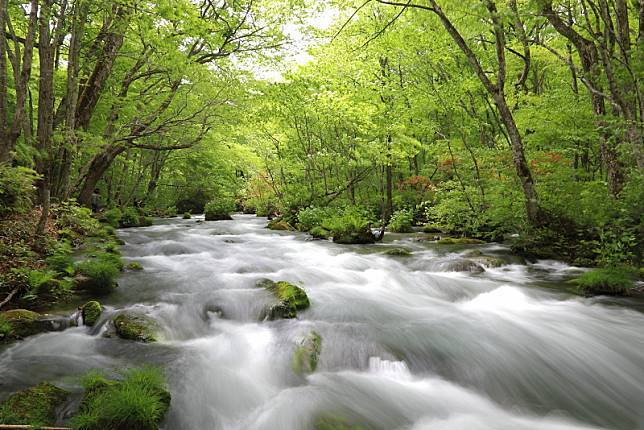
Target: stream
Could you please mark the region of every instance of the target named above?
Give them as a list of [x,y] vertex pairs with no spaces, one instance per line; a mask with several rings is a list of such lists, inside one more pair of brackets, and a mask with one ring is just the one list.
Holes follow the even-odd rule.
[[[445,246],[414,240],[414,235],[387,234],[383,243],[365,246],[338,245],[327,241],[311,241],[305,233],[267,231],[265,218],[236,214],[233,221],[199,222],[199,218],[157,220],[153,227],[119,230],[124,260],[141,262],[144,271],[123,273],[116,292],[102,300],[107,309],[95,328],[80,327],[36,336],[0,349],[0,400],[16,390],[48,380],[78,392],[78,376],[93,368],[121,368],[151,363],[165,367],[172,396],[171,408],[161,428],[168,430],[312,430],[319,414],[335,413],[372,430],[513,430],[644,429],[644,313],[637,299],[579,298],[560,287],[579,270],[555,261],[507,265],[478,274],[444,271],[445,263],[476,247],[491,255],[508,255],[507,249],[500,245]],[[272,299],[270,293],[254,285],[261,278],[290,281],[306,290],[312,306],[293,320],[258,321],[258,316]],[[144,344],[101,336],[111,313],[132,307],[155,318],[162,328],[160,343]],[[318,370],[309,376],[297,376],[290,365],[296,346],[313,329],[323,337]],[[414,253],[410,257],[393,257],[381,253],[390,247],[405,247]]]

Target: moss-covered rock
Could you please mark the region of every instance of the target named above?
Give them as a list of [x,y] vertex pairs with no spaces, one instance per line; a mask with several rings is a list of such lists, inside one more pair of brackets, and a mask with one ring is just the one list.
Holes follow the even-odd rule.
[[370,229],[362,231],[356,231],[345,233],[340,234],[336,234],[333,238],[333,242],[341,244],[371,244],[376,242],[376,238]]
[[331,233],[327,230],[320,226],[314,226],[309,232],[309,234],[313,237],[317,239],[329,239],[330,236],[331,238]]
[[457,244],[461,245],[468,244],[484,244],[485,242],[481,240],[477,239],[470,238],[464,237],[455,238],[449,237],[441,237],[437,242],[438,244],[443,245],[450,245]]
[[170,406],[171,397],[165,386],[165,378],[161,370],[153,367],[147,367],[140,369],[129,369],[122,372],[122,378],[118,380],[108,379],[102,373],[94,371],[84,377],[82,383],[85,390],[78,414],[72,418],[71,424],[74,429],[85,430],[156,430]]
[[495,268],[500,267],[507,264],[505,260],[501,258],[493,256],[487,255],[481,255],[477,257],[472,257],[471,260],[487,268]]
[[276,218],[276,219],[270,221],[267,226],[268,229],[282,231],[293,231],[296,229],[292,226],[286,221],[280,218]]
[[449,272],[460,272],[481,273],[485,271],[484,267],[478,263],[474,261],[467,259],[453,259],[439,263],[439,266],[442,271]]
[[112,319],[117,336],[123,339],[132,340],[142,342],[153,342],[157,341],[158,324],[151,318],[142,314],[127,311],[119,314]]
[[310,306],[310,302],[304,290],[296,286],[284,281],[274,282],[267,279],[258,281],[257,286],[266,289],[272,293],[278,301],[268,307],[263,316],[269,320],[295,318],[298,310],[306,309]]
[[299,375],[311,373],[316,370],[321,350],[321,344],[322,340],[320,335],[315,331],[311,331],[300,343],[295,350],[292,362],[292,368],[295,373]]
[[412,254],[410,251],[404,248],[392,248],[387,250],[383,253],[386,255],[393,256],[411,256]]
[[113,291],[117,286],[116,279],[123,265],[119,255],[104,253],[96,256],[96,258],[91,258],[81,262],[76,265],[76,276],[74,281],[76,289],[85,290],[97,295],[104,295]]
[[0,423],[8,425],[30,425],[36,428],[40,426],[54,425],[56,420],[56,410],[66,399],[68,394],[67,392],[47,382],[43,382],[37,386],[18,392],[12,395],[0,404]]
[[317,419],[314,426],[315,430],[365,430],[363,426],[355,425],[351,424],[347,419],[341,416],[337,415],[328,414],[324,414]]
[[98,301],[90,301],[81,306],[81,314],[84,325],[90,326],[94,326],[98,320],[102,312],[102,307]]
[[191,219],[191,214],[188,212],[187,212],[183,214],[182,217],[184,219]]
[[577,287],[578,292],[585,295],[630,295],[635,283],[636,271],[626,268],[602,268],[589,271],[583,274],[572,281]]
[[0,337],[0,339],[9,340],[15,340],[22,339],[29,336],[52,331],[61,331],[76,323],[65,316],[42,314],[23,309],[15,309],[4,312],[0,314],[0,319],[4,321],[4,329],[5,335]]
[[206,212],[205,215],[205,220],[208,221],[214,221],[231,220],[233,219],[231,215],[226,213],[222,213]]
[[144,269],[140,262],[133,261],[135,262],[130,262],[126,267],[127,270],[134,271],[140,271]]

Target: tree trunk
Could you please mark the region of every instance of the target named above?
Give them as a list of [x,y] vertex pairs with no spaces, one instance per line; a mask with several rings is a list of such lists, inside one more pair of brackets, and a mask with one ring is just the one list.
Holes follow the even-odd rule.
[[78,202],[83,205],[88,206],[90,205],[92,193],[95,189],[98,182],[110,166],[116,157],[126,149],[126,146],[110,145],[101,152],[95,155],[90,162],[86,174],[83,179],[81,187],[78,196]]

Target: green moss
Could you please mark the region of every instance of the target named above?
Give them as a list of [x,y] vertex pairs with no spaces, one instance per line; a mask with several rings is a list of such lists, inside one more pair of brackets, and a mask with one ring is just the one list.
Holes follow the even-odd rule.
[[278,300],[278,302],[270,306],[265,315],[271,320],[283,318],[296,318],[298,310],[306,309],[310,306],[310,302],[304,290],[296,286],[284,281],[276,282],[266,279],[258,281],[257,286],[263,288],[273,293]]
[[387,250],[383,253],[386,255],[395,256],[411,256],[412,254],[410,251],[404,248],[392,248]]
[[484,244],[485,242],[481,240],[477,239],[463,237],[459,238],[444,237],[437,241],[437,243],[441,245],[464,244]]
[[35,427],[55,424],[56,418],[56,408],[65,401],[68,393],[65,391],[47,382],[43,382],[37,386],[19,392],[12,395],[6,400],[0,404],[0,423],[8,425],[30,425]]
[[5,339],[8,338],[9,335],[12,330],[12,326],[3,314],[0,314],[0,342]]
[[191,214],[188,212],[187,212],[183,214],[182,217],[184,219],[191,219]]
[[112,208],[104,211],[100,220],[105,223],[106,223],[114,228],[119,228],[119,222],[122,216],[122,212],[117,208]]
[[81,312],[84,324],[88,326],[94,326],[98,320],[102,312],[102,308],[99,302],[95,301],[90,301],[86,303],[81,307]]
[[635,273],[632,269],[622,268],[603,268],[597,269],[584,273],[573,281],[576,285],[579,293],[589,295],[629,295],[634,285]]
[[309,234],[315,238],[320,239],[328,239],[331,235],[331,233],[327,230],[320,226],[314,226],[309,232]]
[[129,270],[134,271],[139,271],[143,270],[143,265],[142,267],[141,263],[135,261],[130,263],[125,267]]
[[341,416],[329,414],[325,414],[317,419],[315,423],[315,430],[364,430],[364,427],[358,425],[354,425],[350,424],[348,420]]
[[107,378],[99,372],[90,372],[82,381],[85,391],[79,412],[71,421],[72,427],[76,430],[102,430],[106,429],[119,430],[156,430],[169,408],[171,397],[165,386],[165,379],[161,369],[150,367],[139,369],[131,369],[122,373],[122,380],[115,381]]
[[311,331],[307,337],[298,345],[294,353],[292,364],[292,368],[295,373],[300,375],[307,373],[311,373],[316,370],[321,350],[321,336],[315,331]]
[[40,316],[38,313],[23,309],[15,309],[4,312],[0,314],[10,329],[5,336],[7,338],[22,338],[36,334],[41,332],[42,330],[37,323]]
[[116,279],[120,271],[123,267],[123,263],[121,259],[118,255],[107,253],[101,253],[94,258],[80,262],[76,266],[76,284],[77,288],[87,290],[93,293],[102,295],[110,293],[117,286]]
[[280,218],[276,218],[276,219],[270,221],[267,226],[268,229],[280,231],[293,231],[296,229],[295,228],[291,226],[288,222]]
[[144,315],[130,312],[123,312],[116,316],[113,320],[114,325],[117,335],[123,339],[132,340],[142,342],[155,342],[157,339],[156,333],[159,329],[154,320]]

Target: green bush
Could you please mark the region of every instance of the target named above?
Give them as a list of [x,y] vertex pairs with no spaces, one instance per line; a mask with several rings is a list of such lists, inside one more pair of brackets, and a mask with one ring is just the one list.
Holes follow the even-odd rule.
[[33,170],[22,167],[13,167],[3,164],[0,167],[0,218],[15,213],[24,213],[30,210],[33,204],[32,199],[35,193],[34,181],[38,179],[37,173]]
[[204,210],[205,218],[207,220],[211,220],[230,219],[230,213],[234,212],[236,207],[235,202],[232,198],[228,197],[219,197],[207,203]]
[[50,254],[46,259],[47,266],[61,275],[73,275],[74,271],[73,264],[73,260],[71,256],[72,252],[72,248],[69,242],[63,240],[57,244],[50,253]]
[[359,232],[363,232],[369,230],[370,226],[375,222],[375,219],[369,211],[363,208],[355,206],[350,206],[326,219],[320,225],[325,229],[331,232],[334,237],[337,235],[344,235]]
[[156,430],[163,417],[169,408],[170,400],[170,395],[165,386],[165,379],[161,369],[150,367],[126,370],[121,375],[123,379],[118,381],[107,379],[102,373],[94,372],[87,375],[82,381],[85,392],[79,413],[71,419],[72,429],[79,430],[102,430],[106,429],[123,430],[129,429],[146,430]]
[[131,227],[135,227],[139,226],[141,216],[135,207],[128,207],[123,210],[120,221],[120,226],[126,228]]
[[121,219],[123,214],[119,208],[112,208],[103,212],[101,220],[114,228],[119,228],[119,223]]
[[[112,257],[104,257],[82,261],[76,265],[76,273],[81,276],[77,278],[77,284],[79,288],[84,289],[96,294],[106,294],[112,291],[116,286],[116,279],[120,271],[119,267],[115,262]],[[106,256],[111,254],[102,254]]]
[[76,202],[69,200],[52,207],[52,211],[56,218],[56,224],[59,232],[71,239],[75,239],[79,236],[92,236],[99,235],[102,230],[100,223],[92,217],[91,209],[79,206]]
[[308,231],[317,226],[321,226],[324,221],[334,216],[339,214],[340,210],[335,208],[328,207],[324,208],[316,207],[309,207],[300,210],[297,214],[297,218],[298,222],[301,226],[301,230]]
[[633,287],[635,276],[633,269],[623,268],[614,268],[605,268],[592,270],[581,275],[573,281],[577,286],[578,291],[583,294],[594,295],[628,295]]
[[388,227],[391,232],[406,233],[412,232],[413,214],[412,210],[399,210],[394,213],[389,222]]

